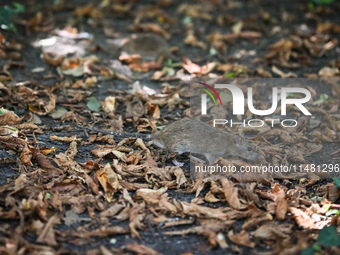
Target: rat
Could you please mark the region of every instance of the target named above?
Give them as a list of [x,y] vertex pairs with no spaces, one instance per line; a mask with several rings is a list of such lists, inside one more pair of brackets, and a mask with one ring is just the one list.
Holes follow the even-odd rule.
[[162,36],[155,34],[147,33],[139,35],[135,38],[130,38],[127,43],[123,47],[123,51],[127,52],[129,55],[133,54],[137,54],[141,55],[142,59],[149,61],[157,61],[161,58],[168,57],[173,59],[170,49],[166,40]]
[[[204,156],[210,164],[214,163],[219,157],[233,156],[237,156],[248,160],[253,161],[259,158],[259,154],[251,143],[241,136],[235,134],[224,130],[217,129],[210,125],[191,118],[184,118],[170,124],[161,130],[152,134],[126,133],[115,132],[86,127],[75,124],[77,127],[100,133],[110,134],[122,137],[132,137],[150,140],[158,147],[164,149],[169,152],[175,152],[179,154],[190,153],[194,155]],[[193,159],[198,160],[193,155]]]

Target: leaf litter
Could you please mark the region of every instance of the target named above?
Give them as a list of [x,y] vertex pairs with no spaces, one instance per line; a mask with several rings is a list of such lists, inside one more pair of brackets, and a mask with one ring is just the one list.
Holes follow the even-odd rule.
[[[202,236],[204,251],[223,250],[245,255],[250,251],[256,254],[296,254],[316,243],[323,246],[325,254],[338,253],[339,209],[339,180],[325,181],[315,174],[305,173],[288,178],[274,175],[260,181],[253,176],[200,176],[196,179],[190,178],[187,169],[175,155],[165,153],[139,138],[126,138],[121,141],[111,135],[72,133],[72,122],[85,125],[90,118],[92,125],[101,125],[104,129],[122,131],[125,126],[141,132],[150,132],[173,121],[175,116],[187,117],[189,110],[187,80],[192,78],[255,77],[279,76],[283,78],[300,77],[299,68],[311,66],[315,60],[333,54],[338,44],[339,26],[334,23],[318,21],[316,28],[302,25],[288,37],[273,42],[262,55],[256,52],[251,64],[226,60],[224,53],[238,43],[249,41],[255,45],[268,35],[262,25],[233,17],[213,16],[216,6],[206,3],[194,5],[180,3],[176,11],[184,25],[181,45],[205,51],[210,48],[216,57],[205,59],[180,53],[169,62],[155,59],[170,52],[167,41],[173,36],[171,26],[177,27],[180,21],[163,11],[173,1],[163,1],[158,5],[138,9],[129,32],[152,33],[157,34],[161,52],[147,61],[144,49],[129,49],[131,55],[116,55],[119,66],[128,67],[134,72],[128,72],[105,65],[105,58],[94,55],[70,57],[40,50],[43,59],[54,74],[55,84],[47,87],[41,74],[39,82],[29,79],[18,83],[15,70],[23,64],[14,61],[22,58],[23,45],[1,35],[0,54],[5,64],[0,71],[0,148],[16,158],[2,157],[0,163],[4,165],[14,162],[16,176],[0,187],[1,198],[0,217],[3,222],[0,226],[2,250],[8,254],[24,253],[31,254],[59,253],[63,244],[84,245],[101,238],[108,240],[123,235],[133,238],[118,248],[104,244],[94,250],[88,250],[86,254],[167,254],[167,250],[142,244],[148,231],[166,236]],[[340,143],[339,103],[340,91],[338,83],[331,83],[322,93],[313,90],[313,102],[307,109],[320,114],[314,122],[305,121],[307,128],[297,127],[297,132],[278,127],[271,128],[267,124],[256,133],[255,141],[266,163],[301,163],[305,167],[310,166],[310,155],[322,153],[326,143]],[[56,27],[54,17],[38,11],[29,18],[15,20],[17,24],[25,24],[25,34],[51,30]],[[102,11],[108,3],[104,0],[98,7],[91,4],[81,7],[72,7],[72,15],[93,19],[94,28],[104,20]],[[338,61],[331,61],[313,73],[302,73],[306,77],[338,77],[340,65]],[[123,90],[110,89],[110,95],[98,100],[93,93],[106,80],[125,82]],[[196,20],[203,22],[215,22],[221,26],[232,24],[228,33],[214,32],[204,38]],[[73,40],[94,40],[92,35],[68,27],[57,31],[57,35]],[[163,82],[160,89],[142,87],[138,82],[133,85],[131,80],[143,80],[143,74],[149,74],[152,80]],[[130,3],[110,4],[110,10],[123,17],[130,15]],[[55,119],[50,122],[65,134],[54,133],[44,140],[41,135],[52,130],[38,116]],[[238,157],[219,161],[239,166],[249,164]],[[262,10],[257,18],[276,23],[268,12]],[[251,57],[253,53],[241,51],[234,55],[234,60]],[[237,10],[242,3],[231,1],[227,7]],[[336,146],[329,156],[339,160],[339,150]],[[63,3],[53,6],[54,10],[69,8]],[[333,231],[334,240],[326,240],[327,231]],[[83,147],[89,146],[89,156],[84,157]],[[309,10],[306,15],[321,15],[316,11]],[[181,254],[193,254],[201,248],[193,250]],[[255,96],[255,104],[261,105],[261,100]],[[28,242],[27,236],[34,236],[34,242]],[[259,88],[254,87],[254,95],[259,94]],[[273,33],[282,27],[273,27]],[[177,160],[181,164],[168,164]],[[62,231],[58,226],[68,226]],[[148,22],[156,19],[158,24]],[[326,228],[332,225],[336,230]],[[126,88],[132,85],[132,91]],[[53,143],[56,147],[47,147]]]

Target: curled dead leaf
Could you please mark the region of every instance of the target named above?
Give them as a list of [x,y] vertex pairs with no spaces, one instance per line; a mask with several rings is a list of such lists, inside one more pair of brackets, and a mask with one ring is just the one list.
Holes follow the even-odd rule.
[[135,203],[132,207],[130,211],[129,220],[129,227],[131,232],[131,236],[140,238],[140,236],[137,230],[138,229],[142,229],[143,227],[142,222],[144,218],[145,214],[144,209],[145,211],[145,203],[140,203],[142,204]]
[[116,109],[117,105],[117,102],[115,97],[111,96],[107,97],[106,97],[102,106],[103,110],[108,113],[114,113]]
[[50,139],[54,141],[65,142],[73,142],[73,141],[77,142],[81,142],[82,140],[82,138],[78,138],[76,137],[78,136],[74,135],[70,137],[62,137],[54,136],[50,136]]
[[16,124],[22,121],[25,117],[26,116],[24,116],[20,118],[12,111],[10,111],[4,108],[0,108],[0,125],[11,125]]
[[58,66],[62,63],[63,59],[61,56],[56,56],[52,58],[49,54],[43,51],[42,52],[43,56],[46,63],[52,66]]
[[240,245],[251,248],[253,248],[255,247],[255,243],[250,241],[249,235],[247,231],[245,230],[241,230],[241,232],[237,234],[233,234],[233,233],[232,229],[228,234],[228,238],[233,242]]
[[44,107],[45,111],[44,112],[38,109],[31,105],[29,105],[29,110],[39,115],[45,115],[49,114],[55,109],[56,105],[56,99],[55,95],[49,92],[45,92],[49,98],[50,99],[48,103]]
[[103,168],[97,171],[96,171],[95,175],[98,180],[103,188],[105,192],[105,197],[108,202],[111,202],[111,200],[115,192],[118,191],[119,187],[120,187],[119,183],[118,176],[113,170],[109,163],[107,163]]
[[166,39],[170,38],[169,37],[169,35],[160,25],[152,23],[149,23],[145,24],[136,24],[132,29],[132,31],[138,31],[136,30],[147,32],[153,32],[159,34],[165,38]]
[[319,76],[322,77],[329,78],[334,77],[339,75],[340,73],[339,69],[336,67],[323,67],[318,73]]
[[296,221],[299,226],[305,229],[321,229],[327,225],[330,221],[331,220],[318,221],[320,222],[318,222],[311,218],[308,214],[303,211],[299,209],[294,207],[290,207],[290,211],[293,215]]
[[136,244],[130,244],[126,245],[126,249],[129,251],[133,252],[137,254],[144,255],[158,255],[162,254],[158,252],[151,248],[141,244]]
[[329,183],[327,184],[328,196],[329,200],[332,202],[336,201],[339,197],[340,195],[340,189],[333,183]]
[[185,63],[182,67],[188,72],[192,74],[203,75],[205,75],[209,73],[214,70],[217,65],[217,62],[212,62],[205,65],[201,67],[196,64],[195,64],[188,59],[185,59]]
[[277,68],[274,64],[272,67],[273,74],[274,73],[278,75],[283,78],[296,78],[298,77],[297,74],[296,74],[292,72],[285,73]]
[[232,208],[240,210],[240,209],[244,209],[248,207],[248,205],[242,204],[239,198],[238,189],[239,188],[235,187],[233,182],[225,178],[224,177],[221,181],[224,194],[228,203]]

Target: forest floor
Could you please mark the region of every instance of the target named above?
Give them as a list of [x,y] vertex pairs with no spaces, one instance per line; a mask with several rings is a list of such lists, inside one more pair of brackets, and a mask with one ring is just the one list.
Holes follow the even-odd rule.
[[[0,14],[15,12],[10,22],[0,18],[0,22],[15,27],[16,31],[0,30],[0,254],[269,254],[340,254],[340,199],[340,83],[338,79],[340,72],[340,1],[323,5],[321,1],[220,0],[183,2],[175,0],[150,1],[108,0],[100,1],[16,1],[24,7],[23,11],[11,1],[3,0],[0,6]],[[152,133],[190,114],[192,85],[194,80],[211,84],[234,81],[246,92],[246,80],[254,84],[254,106],[269,109],[270,89],[264,83],[279,80],[289,87],[300,85],[311,91],[312,99],[306,106],[313,116],[303,116],[297,109],[288,108],[288,118],[299,120],[296,128],[288,129],[276,124],[272,129],[266,125],[255,132],[250,128],[241,130],[259,151],[262,161],[250,162],[240,155],[219,159],[218,163],[236,166],[268,164],[301,166],[304,173],[286,176],[220,175],[193,176],[187,156],[167,152],[144,140],[120,137],[82,130],[73,124],[120,132]],[[148,43],[133,46],[134,36],[145,38]],[[209,107],[212,118],[221,118],[220,113]],[[224,109],[231,115],[232,106],[230,102]],[[319,173],[311,170],[316,166],[326,170]],[[247,110],[246,119],[256,118]],[[238,133],[240,129],[230,128],[228,132]]]

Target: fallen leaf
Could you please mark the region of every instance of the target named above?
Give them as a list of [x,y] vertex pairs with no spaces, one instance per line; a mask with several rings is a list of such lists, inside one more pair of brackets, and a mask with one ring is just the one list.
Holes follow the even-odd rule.
[[116,191],[118,191],[119,187],[120,187],[119,183],[118,176],[113,170],[109,163],[107,163],[104,168],[101,169],[96,171],[95,175],[98,180],[103,188],[105,192],[105,197],[108,202],[111,202],[113,196]]
[[98,101],[96,97],[92,96],[89,101],[88,100],[87,107],[92,111],[97,112],[99,111],[99,107],[101,106],[100,102]]
[[248,207],[247,205],[241,203],[238,196],[238,188],[234,186],[234,184],[229,180],[225,178],[224,177],[221,181],[224,195],[229,205],[233,208],[240,210],[244,209]]
[[241,232],[237,234],[233,234],[233,232],[232,230],[228,232],[228,237],[231,241],[235,243],[246,247],[253,248],[255,247],[255,243],[250,241],[249,235],[247,231],[245,230],[241,230]]
[[144,255],[160,255],[160,253],[151,248],[141,244],[128,244],[127,246],[126,244],[126,249],[129,251],[133,252],[137,254]]
[[307,215],[306,213],[299,209],[294,207],[290,207],[290,211],[293,215],[298,225],[304,229],[321,229],[325,227],[330,221],[330,220],[319,221],[319,222],[316,221]]

